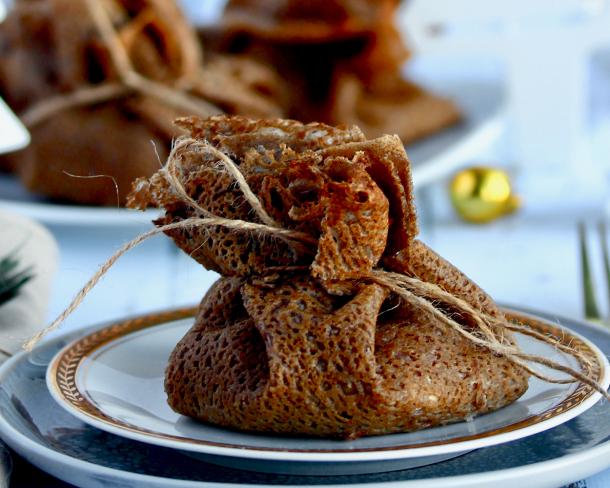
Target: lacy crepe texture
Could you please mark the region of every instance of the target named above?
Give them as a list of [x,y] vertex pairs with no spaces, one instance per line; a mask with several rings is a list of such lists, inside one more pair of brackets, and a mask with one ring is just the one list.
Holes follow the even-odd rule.
[[[176,412],[211,423],[243,430],[349,438],[409,431],[460,420],[510,404],[527,390],[528,374],[508,360],[474,344],[417,307],[401,301],[386,288],[362,278],[373,269],[382,268],[433,283],[476,308],[496,317],[502,314],[490,297],[458,270],[418,240],[408,160],[400,139],[391,135],[368,140],[357,127],[334,127],[276,119],[255,121],[241,117],[216,116],[205,120],[193,117],[177,121],[195,141],[176,154],[174,169],[188,194],[201,208],[224,218],[260,222],[229,173],[222,168],[216,154],[205,150],[205,141],[232,158],[268,214],[284,228],[301,231],[317,239],[317,249],[266,236],[258,236],[221,227],[173,229],[167,232],[178,246],[203,265],[223,275],[202,300],[194,326],[178,344],[170,357],[165,382],[169,404]],[[174,223],[197,215],[197,211],[176,193],[161,170],[150,179],[138,179],[127,202],[133,207],[161,206],[166,212],[155,224]]]

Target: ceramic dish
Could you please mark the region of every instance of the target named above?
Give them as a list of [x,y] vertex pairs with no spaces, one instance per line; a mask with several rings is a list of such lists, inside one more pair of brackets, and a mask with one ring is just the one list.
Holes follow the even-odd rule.
[[[147,443],[205,455],[207,461],[254,470],[293,474],[356,474],[409,468],[441,461],[468,451],[518,439],[543,431],[570,420],[594,405],[601,395],[575,383],[564,385],[550,384],[532,377],[527,392],[516,402],[495,412],[477,417],[472,420],[410,433],[368,437],[355,440],[336,440],[279,436],[229,430],[202,423],[176,414],[167,405],[163,386],[164,370],[173,347],[192,325],[191,310],[154,314],[113,324],[83,337],[64,348],[50,364],[47,375],[47,385],[51,394],[63,408],[86,423],[114,434]],[[583,352],[593,364],[598,381],[607,387],[610,381],[610,369],[604,355],[593,344],[564,328],[523,315],[511,314],[514,319],[528,323],[539,332],[549,333]],[[524,352],[550,357],[563,364],[576,368],[580,367],[574,359],[527,336],[517,335],[517,339]]]
[[[28,132],[15,115],[6,104],[2,98],[0,98],[0,155],[23,148],[29,144],[30,136]],[[3,16],[2,6],[0,3],[0,22]]]
[[124,227],[150,226],[152,220],[158,216],[159,210],[138,211],[124,208],[100,207],[92,207],[55,203],[45,200],[30,193],[23,187],[15,176],[0,173],[0,209],[6,210],[16,214],[22,215],[48,225],[65,225],[73,227],[93,226],[98,227]]
[[[414,185],[419,188],[448,175],[459,165],[463,164],[497,139],[503,128],[500,113],[503,102],[502,86],[496,83],[451,79],[445,83],[439,84],[442,88],[436,91],[455,100],[462,108],[465,122],[407,147],[407,151],[412,162]],[[15,176],[0,174],[0,208],[24,215],[50,225],[89,226],[119,226],[150,225],[150,221],[157,215],[158,211],[139,212],[121,208],[104,208],[54,203],[33,195],[24,189]],[[425,74],[421,82],[425,82]]]
[[[203,485],[213,488],[323,485],[329,488],[346,488],[350,486],[365,488],[511,488],[518,485],[533,488],[554,488],[592,475],[610,466],[610,409],[607,402],[599,402],[592,408],[564,424],[520,440],[474,451],[449,461],[413,469],[377,474],[349,476],[281,476],[230,469],[193,460],[179,451],[141,443],[101,431],[79,420],[57,405],[51,397],[45,383],[45,373],[50,359],[67,344],[84,333],[91,333],[91,329],[68,334],[43,344],[31,353],[22,353],[5,363],[0,369],[0,435],[15,451],[40,468],[67,482],[81,487],[128,486],[133,488],[156,487],[194,487]],[[597,326],[564,319],[563,324],[592,341],[606,354],[610,354],[610,332]]]

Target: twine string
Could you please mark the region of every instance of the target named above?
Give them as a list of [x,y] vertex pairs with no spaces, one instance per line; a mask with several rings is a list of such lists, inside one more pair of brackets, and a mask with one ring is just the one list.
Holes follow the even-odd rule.
[[[409,303],[433,315],[440,323],[457,332],[473,343],[504,357],[513,363],[522,367],[532,375],[546,382],[560,384],[572,383],[579,381],[601,393],[606,399],[610,400],[610,396],[600,384],[588,376],[570,367],[541,356],[523,353],[515,346],[500,343],[497,339],[489,340],[480,337],[468,331],[465,327],[446,315],[428,300],[414,293],[401,285],[400,281],[396,281],[395,273],[391,273],[381,270],[375,270],[371,276],[372,281],[388,288]],[[526,361],[536,363],[569,375],[570,379],[555,378],[536,370],[528,365]],[[583,367],[583,371],[590,372],[590,363],[581,352],[573,348],[563,345],[561,350],[575,357]],[[434,293],[439,301],[447,293],[439,287],[429,283],[425,283],[425,288],[428,293],[435,287]],[[507,326],[507,322],[498,320],[480,312],[477,317],[482,321],[486,319],[498,325]],[[536,338],[542,342],[553,344],[558,342],[542,334],[534,334]],[[463,302],[460,298],[454,297],[454,303]],[[471,307],[464,302],[464,309]]]
[[86,5],[98,32],[107,48],[115,68],[123,82],[127,80],[135,70],[134,69],[129,56],[120,39],[102,2],[98,0],[85,0]]
[[200,206],[198,202],[193,199],[187,192],[184,187],[181,177],[178,173],[178,163],[181,159],[182,152],[189,149],[192,143],[190,139],[186,138],[179,138],[172,146],[166,165],[161,169],[161,173],[165,178],[169,186],[178,197],[194,209],[197,213],[206,217],[214,217],[214,215],[206,209]]
[[[64,322],[66,318],[74,312],[100,280],[110,269],[120,257],[146,240],[158,234],[177,229],[185,229],[195,227],[206,227],[221,226],[236,231],[275,236],[281,238],[299,241],[311,245],[318,242],[309,235],[302,232],[281,228],[276,228],[261,224],[235,219],[228,219],[220,217],[202,218],[195,217],[153,228],[125,244],[110,257],[87,282],[74,298],[70,304],[53,322],[30,338],[24,345],[25,349],[29,351],[45,336],[56,329]],[[279,272],[282,268],[276,267],[273,272]]]
[[[217,158],[234,178],[238,187],[245,198],[261,221],[271,228],[282,228],[279,224],[270,217],[259,200],[249,186],[235,162],[221,151],[215,148],[207,142],[203,143],[195,139],[184,136],[177,139],[173,145],[166,164],[161,171],[170,187],[183,201],[189,205],[199,214],[205,217],[215,218],[216,216],[212,214],[191,197],[184,187],[180,174],[178,162],[182,160],[182,151],[196,150],[208,153]],[[309,254],[312,246],[307,244],[317,245],[317,240],[307,234],[302,233],[290,242],[291,247],[300,254]],[[286,240],[283,234],[275,233],[274,237]]]
[[105,178],[110,180],[114,187],[116,198],[116,207],[119,208],[120,206],[120,196],[119,187],[117,182],[115,178],[111,175],[106,175],[102,174],[96,175],[79,175],[73,174],[63,169],[62,173],[72,178],[78,179],[82,179],[86,180],[95,179]]
[[[565,344],[552,336],[541,333],[521,324],[517,324],[506,322],[505,328],[513,332],[515,332],[532,337],[542,342],[545,342],[556,349],[566,353],[571,354],[574,349],[568,345]],[[588,367],[593,367],[593,363],[586,355],[578,359]]]
[[111,58],[120,78],[124,84],[134,90],[150,96],[175,107],[179,109],[205,117],[221,112],[218,108],[200,98],[192,96],[181,90],[151,80],[140,75],[134,68],[127,51],[112,23],[103,3],[98,0],[85,0],[89,11],[100,35],[110,54]]
[[113,83],[109,82],[98,86],[82,88],[72,92],[47,98],[41,102],[37,103],[27,110],[21,113],[20,117],[25,126],[30,128],[60,112],[73,108],[90,105],[92,105],[106,101],[125,97],[133,93],[132,89],[120,83]]
[[202,98],[191,95],[186,91],[188,84],[183,80],[178,80],[177,86],[170,86],[149,79],[141,75],[135,70],[128,53],[103,4],[98,0],[85,0],[85,4],[96,28],[104,44],[108,51],[113,65],[119,78],[119,82],[108,82],[95,86],[86,86],[75,90],[69,93],[57,95],[40,101],[19,115],[26,126],[31,128],[60,112],[73,108],[100,103],[125,97],[135,92],[155,99],[178,110],[204,117],[223,113],[218,107]]
[[[82,302],[92,289],[121,256],[145,240],[158,234],[176,229],[221,226],[239,232],[248,232],[261,236],[272,236],[299,245],[305,245],[315,249],[319,241],[307,233],[284,228],[276,224],[262,209],[260,201],[252,191],[238,167],[228,156],[208,144],[187,138],[180,138],[173,147],[163,172],[171,190],[187,204],[205,217],[194,217],[157,227],[137,237],[123,246],[100,268],[77,294],[68,307],[51,324],[27,341],[24,347],[29,350],[48,333],[58,328],[63,322]],[[505,358],[534,376],[546,382],[560,384],[580,382],[595,390],[610,401],[610,394],[592,377],[593,365],[580,350],[561,343],[554,338],[477,310],[462,299],[451,294],[434,284],[401,274],[380,269],[376,269],[358,279],[375,283],[390,290],[407,303],[428,313],[436,319],[438,325],[452,329],[472,343]],[[194,149],[208,152],[219,159],[235,179],[238,187],[257,214],[264,224],[234,219],[228,219],[213,215],[189,196],[183,186],[177,167],[182,151]],[[574,357],[582,367],[582,372],[542,356],[524,353],[501,333],[505,330],[510,330],[528,335]],[[477,333],[470,327],[461,324],[441,309],[440,305],[447,305],[459,316],[473,319]],[[529,363],[537,364],[565,374],[570,378],[555,378],[534,368]],[[271,274],[285,273],[295,268],[274,267]]]
[[234,162],[225,154],[208,143],[203,144],[197,140],[192,140],[193,144],[201,145],[204,150],[209,152],[218,158],[228,171],[230,175],[234,178],[238,186],[245,198],[261,221],[268,226],[279,227],[279,225],[275,220],[271,218],[263,207],[260,201],[250,188],[246,181],[244,176]]

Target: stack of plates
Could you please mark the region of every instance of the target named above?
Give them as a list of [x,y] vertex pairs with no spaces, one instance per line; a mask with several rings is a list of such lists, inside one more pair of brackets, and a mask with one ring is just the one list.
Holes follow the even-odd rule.
[[[0,435],[15,451],[42,469],[63,480],[78,486],[194,486],[203,482],[211,486],[262,485],[371,485],[437,487],[515,486],[519,481],[530,487],[553,487],[588,476],[610,465],[610,409],[601,396],[578,384],[558,385],[531,379],[527,393],[513,404],[498,411],[464,422],[413,433],[364,438],[352,441],[281,437],[232,431],[199,423],[173,413],[166,404],[163,389],[163,370],[173,346],[192,324],[193,309],[153,314],[68,334],[11,359],[0,368]],[[580,350],[592,361],[598,380],[608,387],[610,371],[605,355],[610,351],[610,333],[596,326],[565,320],[565,326],[510,310],[510,314],[544,333],[551,333]],[[517,336],[522,349],[549,357],[578,369],[575,359],[525,336]]]

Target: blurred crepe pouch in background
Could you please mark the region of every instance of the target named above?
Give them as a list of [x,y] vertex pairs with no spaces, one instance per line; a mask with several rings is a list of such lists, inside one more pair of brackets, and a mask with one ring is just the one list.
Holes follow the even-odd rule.
[[151,176],[168,154],[172,140],[180,131],[171,123],[177,117],[194,114],[203,117],[220,113],[237,114],[255,117],[290,117],[307,122],[314,121],[360,125],[368,137],[398,133],[406,144],[435,133],[461,120],[460,110],[453,101],[435,95],[403,77],[402,66],[410,55],[395,25],[396,3],[392,0],[363,3],[363,10],[352,10],[350,4],[335,0],[313,4],[292,0],[282,9],[267,9],[257,2],[229,2],[214,28],[198,32],[172,0],[149,0],[136,4],[124,1],[66,0],[33,2],[16,0],[0,25],[0,40],[7,48],[0,66],[0,94],[31,132],[31,144],[25,149],[0,157],[0,170],[13,173],[31,193],[55,201],[89,205],[115,206],[123,203],[134,178]]

